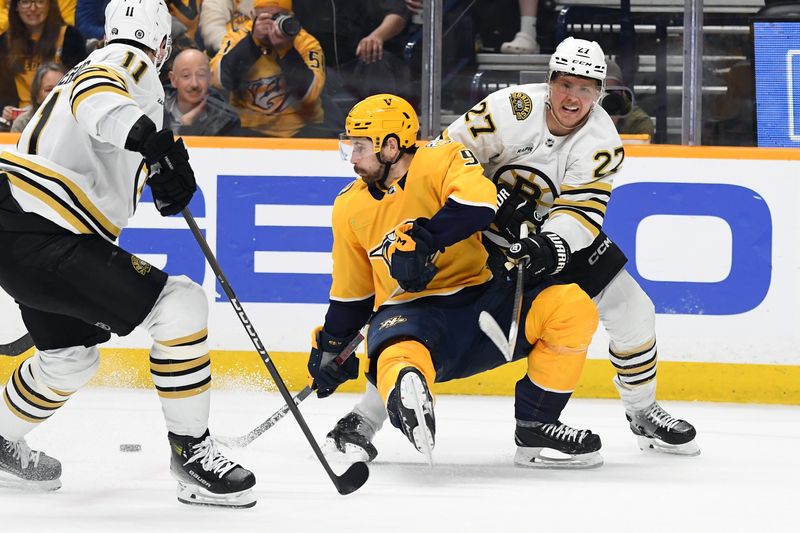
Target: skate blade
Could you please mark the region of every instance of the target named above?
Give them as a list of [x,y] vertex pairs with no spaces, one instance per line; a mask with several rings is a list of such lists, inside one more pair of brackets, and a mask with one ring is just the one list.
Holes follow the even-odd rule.
[[62,485],[60,479],[40,481],[26,480],[5,472],[0,472],[0,488],[6,488],[14,490],[18,490],[28,492],[51,492],[59,489]]
[[249,508],[254,506],[257,501],[251,489],[229,494],[214,494],[201,487],[186,484],[179,482],[177,489],[177,499],[182,503],[190,505],[232,508]]
[[650,453],[657,453],[684,456],[690,457],[700,455],[700,450],[698,445],[694,439],[686,443],[678,445],[669,444],[658,439],[642,436],[637,436],[637,442],[640,450]]
[[404,407],[413,410],[417,419],[418,425],[412,431],[413,442],[417,450],[425,455],[428,462],[429,466],[433,467],[433,459],[432,452],[435,445],[434,436],[429,429],[425,420],[425,411],[432,413],[432,406],[428,399],[425,389],[418,375],[414,373],[408,373],[401,382],[401,401]]
[[547,469],[586,469],[597,468],[603,465],[603,458],[599,452],[594,452],[572,455],[559,452],[550,448],[534,447],[518,447],[514,459],[516,465],[530,468]]

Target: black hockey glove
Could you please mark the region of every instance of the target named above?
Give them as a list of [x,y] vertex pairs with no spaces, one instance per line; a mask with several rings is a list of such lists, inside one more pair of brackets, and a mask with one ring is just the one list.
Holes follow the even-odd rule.
[[525,278],[526,284],[537,282],[543,275],[555,275],[562,271],[568,263],[570,258],[570,252],[569,245],[557,234],[550,232],[543,232],[539,234],[512,242],[506,254],[512,264],[525,263]]
[[437,269],[432,260],[436,251],[433,235],[423,227],[427,220],[422,218],[410,223],[405,223],[398,226],[394,231],[394,241],[389,250],[390,274],[398,283],[402,289],[408,292],[419,292],[424,290],[436,274]]
[[317,327],[312,334],[312,346],[307,367],[312,380],[311,388],[316,390],[318,398],[324,398],[332,394],[340,384],[358,377],[359,363],[358,358],[353,354],[349,357],[339,366],[334,360],[357,334],[344,338],[339,338],[326,333],[322,327]]
[[194,173],[189,163],[189,156],[182,139],[175,141],[172,130],[165,129],[152,134],[145,139],[139,150],[145,158],[150,169],[150,176],[147,182],[150,187],[157,207],[162,216],[169,216],[181,212],[189,203],[196,189],[196,183]]
[[542,215],[536,212],[536,200],[520,190],[523,181],[518,181],[513,189],[502,183],[497,186],[498,191],[497,195],[498,207],[493,223],[502,236],[510,242],[519,239],[519,231],[521,224],[526,223],[529,227],[529,233],[538,233],[544,221]]

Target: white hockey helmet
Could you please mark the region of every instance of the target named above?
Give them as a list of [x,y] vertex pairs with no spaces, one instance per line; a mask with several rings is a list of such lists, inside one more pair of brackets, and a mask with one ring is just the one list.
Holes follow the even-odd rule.
[[164,0],[111,0],[105,9],[105,33],[107,42],[122,40],[134,41],[153,51],[156,55],[155,63],[158,70],[168,58],[171,51],[171,31],[172,19]]
[[548,83],[556,72],[570,75],[581,76],[599,80],[601,88],[601,94],[604,88],[607,69],[605,56],[598,42],[568,37],[559,44],[549,60],[549,68],[547,78]]

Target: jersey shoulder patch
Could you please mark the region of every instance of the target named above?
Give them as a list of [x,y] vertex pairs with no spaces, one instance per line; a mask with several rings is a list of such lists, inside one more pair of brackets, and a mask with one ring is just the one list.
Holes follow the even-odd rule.
[[514,91],[509,95],[509,99],[512,112],[518,121],[522,121],[529,117],[532,111],[533,106],[531,97],[526,93],[519,91]]

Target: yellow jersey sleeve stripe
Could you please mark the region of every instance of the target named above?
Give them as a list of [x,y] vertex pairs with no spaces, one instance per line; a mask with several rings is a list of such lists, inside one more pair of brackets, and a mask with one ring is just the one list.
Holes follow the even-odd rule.
[[46,179],[56,182],[66,190],[74,202],[76,207],[82,210],[91,220],[95,222],[101,231],[114,240],[118,237],[121,232],[121,228],[112,223],[93,203],[83,191],[73,182],[68,178],[51,170],[24,159],[15,156],[14,154],[6,153],[4,157],[20,167]]
[[572,208],[564,207],[559,208],[557,207],[550,212],[550,219],[553,219],[554,217],[563,215],[570,216],[575,219],[588,230],[593,237],[597,237],[600,230],[600,225],[586,215],[586,214],[579,211],[572,210]]
[[563,206],[568,206],[594,213],[600,215],[601,217],[605,215],[607,207],[606,203],[596,200],[581,200],[575,201],[559,198],[554,203],[554,207]]
[[8,172],[7,175],[13,185],[21,190],[34,197],[45,204],[58,214],[80,234],[91,234],[95,233],[88,225],[76,215],[51,196],[49,192],[44,191],[24,180],[12,173]]
[[117,75],[104,72],[92,72],[86,73],[84,72],[75,79],[73,83],[72,94],[79,90],[81,85],[87,85],[91,82],[96,81],[109,81],[120,86],[120,88],[127,91],[127,85],[124,79]]
[[103,93],[110,93],[117,94],[126,98],[131,99],[130,95],[126,92],[111,84],[101,83],[103,84],[97,84],[77,94],[71,101],[71,109],[73,116],[76,116],[78,106],[87,98],[96,94]]
[[612,190],[612,184],[605,182],[599,181],[595,181],[588,184],[583,184],[578,186],[574,186],[566,185],[562,184],[561,189],[561,193],[568,192],[579,191],[583,191],[589,189],[596,189],[610,194]]

